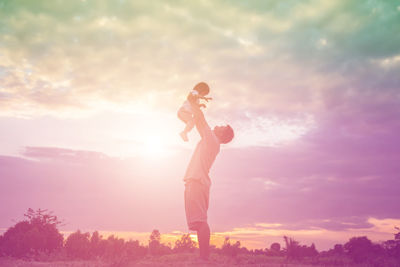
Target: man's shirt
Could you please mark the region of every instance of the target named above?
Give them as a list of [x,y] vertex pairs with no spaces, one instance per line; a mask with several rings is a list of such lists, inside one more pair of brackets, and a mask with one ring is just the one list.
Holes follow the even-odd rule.
[[215,135],[206,122],[202,123],[201,135],[202,137],[198,143],[187,168],[186,173],[184,177],[184,181],[187,182],[191,180],[197,180],[205,185],[209,186],[211,185],[211,181],[209,176],[209,172],[214,161],[220,150],[220,144],[219,140]]

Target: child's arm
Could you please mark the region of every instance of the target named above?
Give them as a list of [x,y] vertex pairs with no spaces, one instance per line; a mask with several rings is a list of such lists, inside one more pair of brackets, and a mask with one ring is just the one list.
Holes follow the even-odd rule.
[[201,107],[205,108],[206,106],[203,104],[199,104],[198,101],[199,103],[198,99],[203,99],[207,101],[207,102],[212,99],[211,97],[207,97],[196,94],[193,94],[192,92],[190,93],[189,94],[187,98],[188,101],[194,103],[192,104],[199,106],[197,107]]
[[211,97],[199,96],[200,99],[203,99],[207,101],[207,103],[210,99],[211,100],[213,99]]

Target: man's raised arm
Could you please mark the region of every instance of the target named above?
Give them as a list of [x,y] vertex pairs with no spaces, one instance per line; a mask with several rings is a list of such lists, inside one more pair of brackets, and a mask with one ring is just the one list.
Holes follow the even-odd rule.
[[196,103],[194,98],[189,97],[189,101],[192,107],[192,109],[194,117],[196,127],[201,137],[203,138],[205,137],[207,132],[211,132],[211,130],[206,120],[205,119],[204,115],[200,108]]

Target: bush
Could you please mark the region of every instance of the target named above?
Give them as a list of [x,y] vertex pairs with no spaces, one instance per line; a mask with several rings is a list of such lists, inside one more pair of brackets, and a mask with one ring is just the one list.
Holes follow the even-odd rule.
[[300,245],[299,242],[294,240],[294,239],[284,236],[284,240],[286,245],[286,255],[288,259],[301,259],[304,257],[314,257],[318,255],[318,252],[315,247],[314,242],[311,246],[307,247],[306,245]]
[[179,240],[176,240],[175,244],[174,251],[179,253],[184,252],[192,252],[195,250],[196,246],[196,242],[191,239],[190,234],[183,234]]
[[239,253],[241,251],[240,246],[240,242],[238,241],[234,244],[232,245],[230,242],[230,238],[228,237],[226,237],[223,245],[221,249],[221,252],[226,255],[233,257],[236,257]]

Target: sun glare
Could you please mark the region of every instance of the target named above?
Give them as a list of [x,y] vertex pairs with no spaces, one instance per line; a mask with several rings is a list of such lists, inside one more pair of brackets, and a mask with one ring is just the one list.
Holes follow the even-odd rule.
[[[180,142],[179,135],[178,133],[181,125],[175,116],[159,112],[153,111],[154,112],[134,113],[122,117],[115,127],[112,127],[112,131],[114,135],[115,140],[119,142],[121,149],[126,155],[146,159],[156,159],[163,158],[175,153],[175,148]],[[131,122],[126,123],[127,119]],[[117,118],[118,114],[113,117]],[[142,110],[146,111],[146,107]]]
[[160,136],[152,135],[146,137],[143,143],[143,148],[142,152],[144,157],[151,158],[157,158],[164,157],[168,155],[168,152]]

